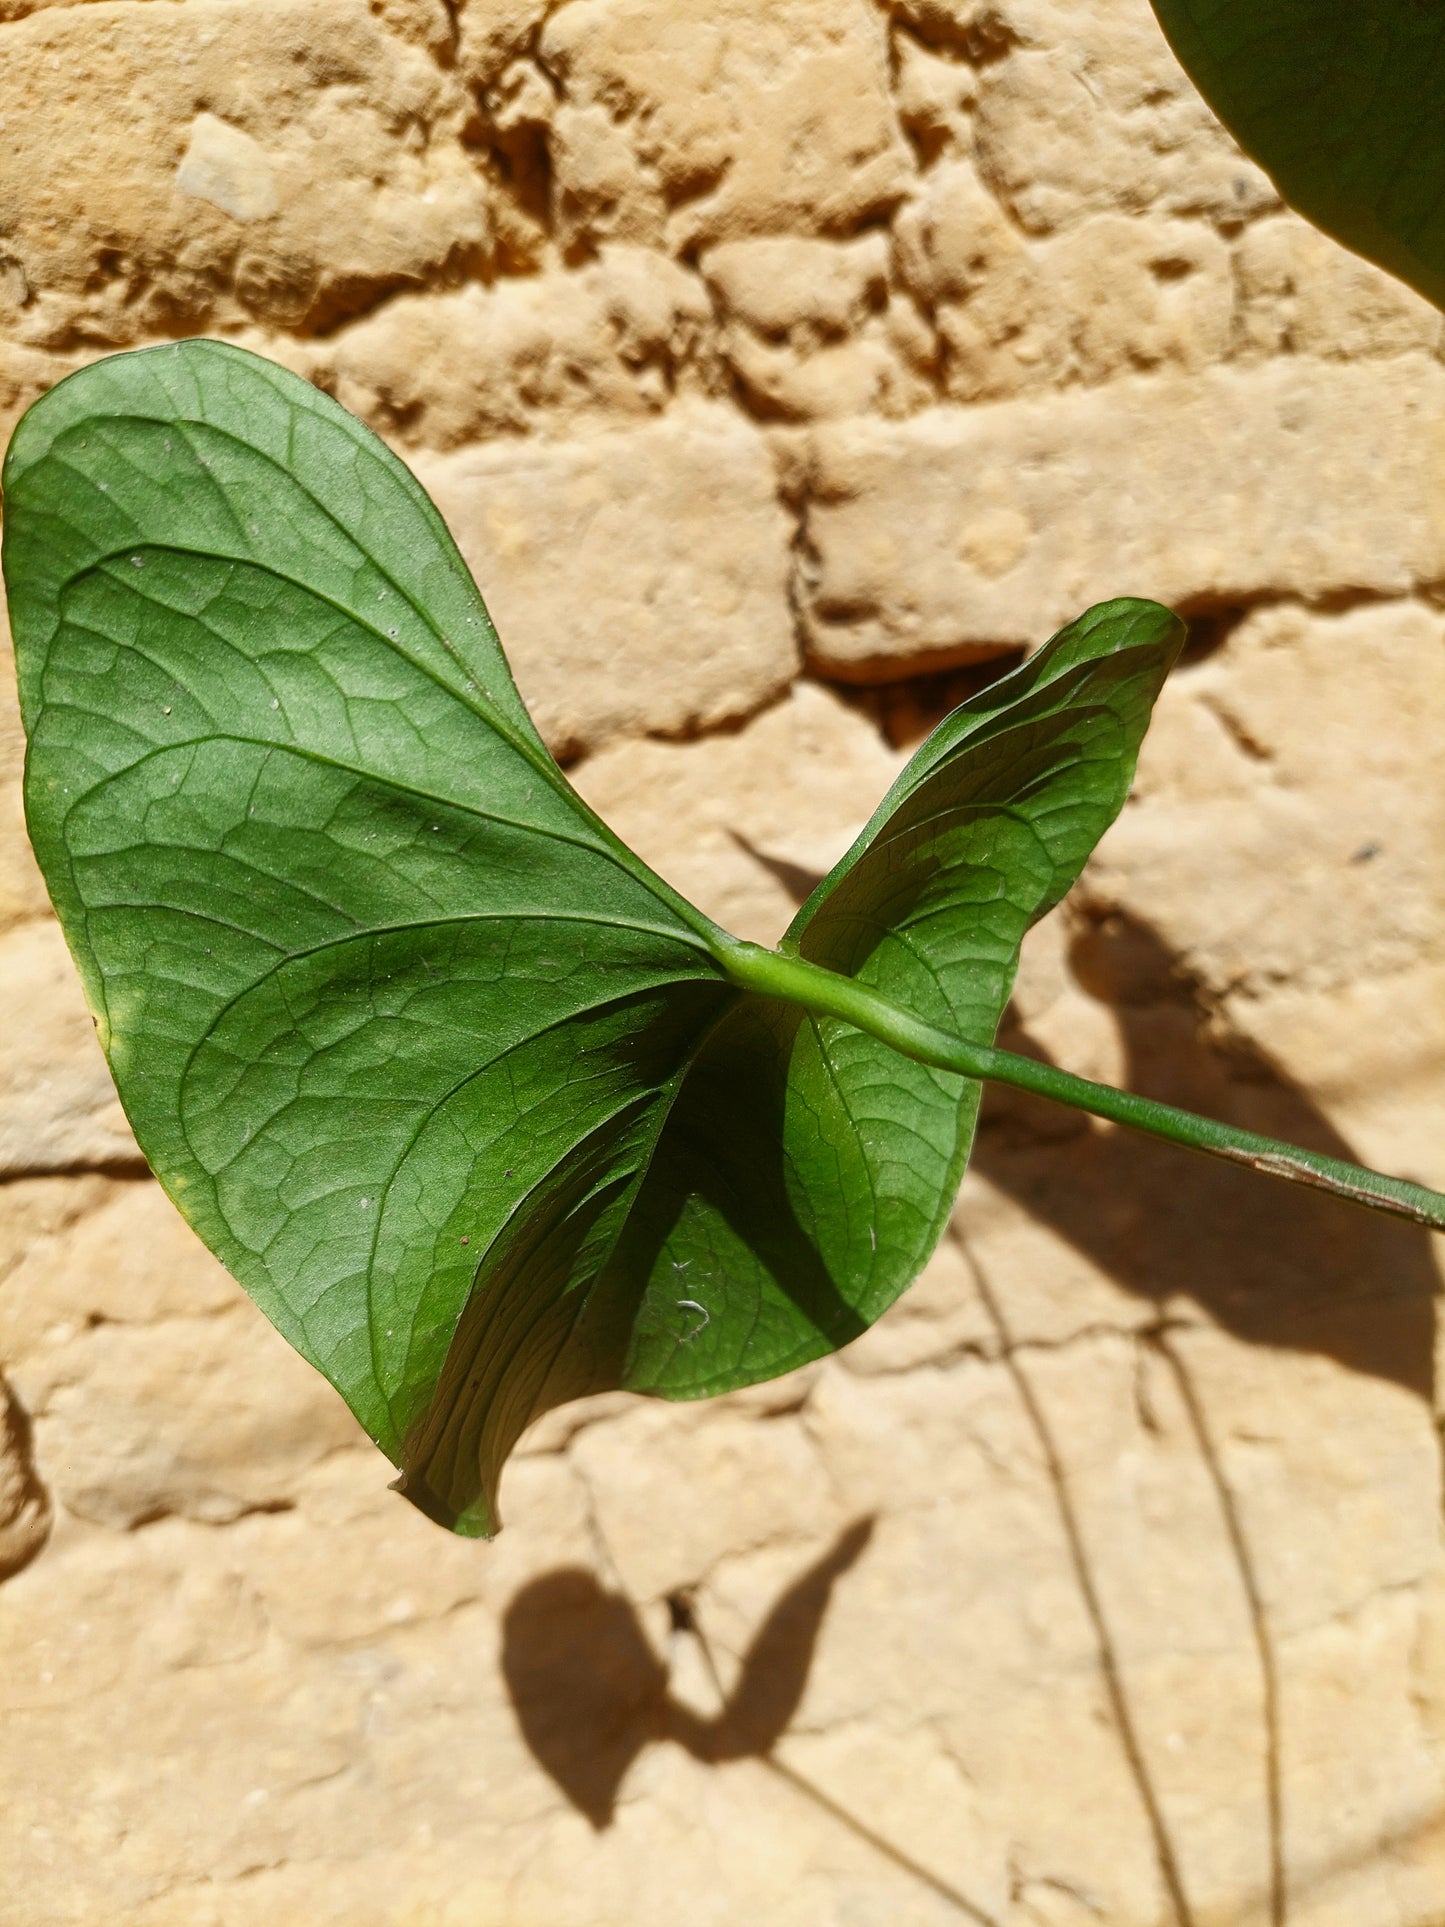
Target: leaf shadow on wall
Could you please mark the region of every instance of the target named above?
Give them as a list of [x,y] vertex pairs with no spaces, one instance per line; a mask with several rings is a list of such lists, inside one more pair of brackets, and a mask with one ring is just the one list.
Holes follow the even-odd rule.
[[[1394,1383],[1433,1406],[1437,1277],[1426,1232],[1126,1130],[1102,1130],[1084,1116],[996,1086],[986,1096],[971,1167],[1116,1283],[1159,1307],[1158,1322],[1140,1335],[1170,1373],[1211,1487],[1251,1628],[1261,1688],[1260,1768],[1264,1818],[1259,1896],[1270,1927],[1286,1927],[1291,1895],[1285,1850],[1288,1780],[1282,1733],[1280,1660],[1250,1534],[1207,1405],[1170,1333],[1170,1301],[1186,1295],[1231,1335],[1255,1345],[1328,1357],[1348,1369]],[[1159,935],[1140,919],[1117,911],[1080,917],[1068,956],[1077,983],[1112,1010],[1125,1055],[1120,1082],[1130,1090],[1352,1162],[1356,1154],[1309,1098],[1256,1046],[1214,1023],[1203,997]],[[1068,1448],[1026,1370],[1006,1309],[982,1276],[978,1286],[1045,1457],[1079,1590],[1092,1625],[1113,1718],[1142,1807],[1172,1916],[1183,1927],[1197,1927],[1178,1844],[1157,1784],[1071,1487]],[[1001,1046],[1048,1061],[1011,1010],[1000,1032]]]
[[[1159,1304],[1182,1292],[1226,1330],[1249,1343],[1325,1355],[1350,1369],[1393,1382],[1433,1404],[1436,1274],[1428,1234],[1413,1227],[1126,1130],[1100,1130],[1081,1115],[1023,1094],[992,1088],[987,1096],[971,1166],[1123,1288]],[[1110,1007],[1119,1025],[1126,1060],[1120,1082],[1133,1091],[1350,1161],[1358,1155],[1306,1095],[1253,1044],[1215,1028],[1197,991],[1155,931],[1134,916],[1113,912],[1083,919],[1070,945],[1070,963],[1081,986]],[[1004,1048],[1047,1060],[1010,1012],[998,1039]]]
[[[1189,1296],[1222,1328],[1250,1344],[1329,1357],[1348,1369],[1396,1384],[1433,1407],[1437,1274],[1426,1232],[1129,1131],[1101,1129],[1081,1113],[993,1085],[987,1089],[970,1167],[1116,1283],[1159,1307],[1158,1322],[1139,1334],[1173,1376],[1216,1502],[1251,1627],[1261,1685],[1261,1769],[1265,1832],[1259,1895],[1271,1927],[1285,1927],[1291,1898],[1284,1849],[1287,1786],[1281,1732],[1279,1659],[1250,1539],[1206,1406],[1171,1335],[1170,1301]],[[1080,917],[1068,957],[1080,986],[1112,1010],[1122,1041],[1124,1088],[1353,1162],[1354,1150],[1309,1098],[1258,1047],[1222,1028],[1168,944],[1141,919],[1117,911]],[[1030,1377],[1006,1308],[975,1264],[978,1289],[1048,1468],[1071,1565],[1091,1624],[1112,1716],[1152,1842],[1169,1914],[1181,1927],[1197,1927],[1176,1840],[1153,1770],[1072,1490],[1068,1450]],[[796,866],[776,860],[735,837],[801,904],[819,879]],[[1000,1029],[1000,1046],[1050,1062],[1011,1006]],[[953,1234],[968,1254],[966,1217],[959,1217]]]
[[638,1755],[651,1744],[669,1740],[709,1767],[747,1759],[756,1761],[910,1877],[919,1881],[980,1927],[998,1927],[992,1916],[875,1831],[775,1755],[800,1706],[834,1588],[867,1548],[875,1522],[865,1517],[843,1531],[833,1546],[783,1591],[749,1644],[731,1692],[724,1688],[709,1641],[687,1593],[669,1597],[672,1632],[695,1638],[722,1709],[710,1719],[671,1697],[668,1666],[653,1648],[633,1603],[583,1568],[561,1568],[529,1582],[511,1599],[503,1623],[502,1674],[524,1739],[539,1764],[598,1833],[612,1824],[623,1780]]
[[[1209,1412],[1169,1329],[1168,1300],[1185,1293],[1223,1329],[1251,1344],[1327,1357],[1351,1370],[1396,1384],[1433,1407],[1437,1276],[1428,1235],[1421,1230],[1127,1131],[1102,1131],[1080,1116],[1012,1091],[993,1089],[985,1101],[972,1167],[1121,1286],[1159,1305],[1159,1322],[1141,1336],[1170,1371],[1212,1488],[1251,1627],[1261,1685],[1261,1769],[1265,1819],[1261,1895],[1272,1927],[1286,1927],[1291,1888],[1284,1848],[1288,1786],[1282,1734],[1280,1660],[1250,1535]],[[1155,931],[1138,918],[1115,912],[1082,917],[1069,950],[1077,982],[1113,1009],[1124,1048],[1123,1085],[1134,1091],[1347,1160],[1356,1154],[1313,1103],[1254,1045],[1213,1025],[1203,998]],[[1070,1489],[1066,1450],[1025,1371],[1004,1309],[981,1279],[980,1287],[1045,1456],[1082,1598],[1092,1623],[1115,1722],[1142,1804],[1173,1916],[1181,1927],[1196,1927],[1180,1858],[1153,1775]],[[999,1039],[1006,1048],[1046,1058],[1010,1012]]]
[[[801,1701],[833,1587],[866,1548],[874,1522],[867,1518],[855,1524],[779,1598],[746,1651],[736,1686],[717,1715],[710,1720],[670,1698],[667,1665],[656,1655],[630,1599],[606,1589],[590,1570],[566,1567],[543,1575],[522,1588],[507,1608],[503,1631],[502,1672],[523,1735],[532,1753],[571,1802],[600,1831],[611,1823],[620,1786],[634,1758],[650,1743],[670,1739],[707,1764],[769,1755],[786,1731]],[[691,1605],[683,1594],[669,1601],[675,1631],[695,1631]]]

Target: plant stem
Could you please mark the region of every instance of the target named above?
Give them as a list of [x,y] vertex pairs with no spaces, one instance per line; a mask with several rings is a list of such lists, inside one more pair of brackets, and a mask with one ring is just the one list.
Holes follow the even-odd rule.
[[840,1018],[917,1061],[971,1078],[1001,1082],[1200,1152],[1243,1165],[1273,1177],[1323,1190],[1360,1206],[1436,1230],[1445,1230],[1445,1193],[1274,1140],[1143,1097],[1084,1079],[1043,1063],[992,1047],[971,1044],[927,1024],[857,981],[783,953],[735,941],[719,957],[731,979],[737,986]]

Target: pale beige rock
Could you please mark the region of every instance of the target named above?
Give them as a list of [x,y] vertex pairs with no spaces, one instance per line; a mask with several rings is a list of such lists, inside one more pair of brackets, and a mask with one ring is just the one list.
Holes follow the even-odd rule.
[[887,245],[877,232],[843,244],[803,237],[775,237],[726,243],[704,256],[703,271],[724,315],[720,350],[755,412],[767,417],[802,419],[877,411],[898,415],[923,402],[929,393],[905,316],[890,301]]
[[616,1572],[629,1596],[644,1601],[697,1584],[721,1558],[771,1543],[798,1542],[812,1535],[829,1536],[848,1520],[831,1500],[828,1476],[803,1423],[784,1411],[762,1426],[730,1406],[669,1409],[649,1401],[636,1404],[626,1415],[580,1433],[569,1455],[590,1491],[594,1514]]
[[458,35],[455,20],[444,0],[370,0],[371,12],[388,30],[416,43],[442,62],[451,58]]
[[46,1540],[51,1520],[50,1500],[35,1471],[29,1419],[4,1380],[0,1378],[0,1583],[14,1575],[34,1558]]
[[824,5],[815,0],[727,0],[721,6],[677,8],[664,0],[576,0],[550,15],[541,37],[541,57],[563,95],[555,120],[555,210],[567,241],[615,239],[678,246],[787,229],[844,232],[896,201],[911,179],[912,163],[889,98],[887,55],[882,17],[860,0]]
[[11,648],[4,608],[0,602],[0,928],[48,913],[49,899],[25,830],[21,783],[26,745],[19,712]]
[[353,411],[401,443],[445,449],[475,440],[542,429],[555,433],[656,415],[685,387],[701,393],[714,386],[708,332],[713,310],[700,280],[658,252],[619,246],[606,248],[597,262],[583,269],[466,288],[454,294],[400,296],[371,316],[308,350],[303,369]]
[[445,457],[416,458],[414,468],[446,517],[488,601],[524,697],[549,744],[564,754],[623,734],[676,733],[742,716],[781,691],[795,672],[797,655],[786,598],[788,527],[774,494],[771,462],[759,434],[722,407],[699,404],[632,431],[614,431],[565,444],[499,443]]
[[802,588],[809,655],[830,674],[863,680],[1037,642],[1092,602],[1127,593],[1173,602],[1251,600],[1272,592],[1320,597],[1347,592],[1398,593],[1445,576],[1445,527],[1426,422],[1445,400],[1445,374],[1434,360],[1412,356],[1338,369],[1299,357],[1249,371],[1216,369],[1192,378],[1117,380],[1102,391],[972,410],[934,409],[899,424],[862,419],[817,427]]
[[356,1440],[356,1426],[337,1396],[248,1304],[242,1303],[217,1318],[176,1317],[148,1327],[101,1323],[61,1338],[25,1359],[15,1371],[15,1386],[35,1422],[37,1462],[47,1467],[54,1493],[72,1514],[113,1529],[128,1529],[169,1514],[224,1525],[250,1510],[290,1504],[297,1470]]
[[5,1174],[140,1160],[115,1091],[71,960],[57,923],[44,919],[20,924],[0,938],[0,1161],[0,1172]]
[[0,1351],[13,1363],[36,1356],[92,1327],[147,1326],[166,1319],[198,1318],[228,1313],[240,1302],[238,1288],[153,1181],[138,1179],[94,1179],[87,1193],[71,1202],[76,1186],[65,1179],[32,1180],[27,1188],[38,1195],[22,1202],[11,1185],[7,1217],[14,1245],[0,1265],[6,1284],[0,1295]]
[[999,9],[975,7],[970,0],[931,0],[936,13],[951,12],[979,32],[991,15],[1007,54],[982,71],[974,124],[978,163],[1022,226],[1031,234],[1051,233],[1093,212],[1156,212],[1241,222],[1278,203],[1265,174],[1241,156],[1178,67],[1148,7],[1121,9],[1106,0],[1010,0]]
[[[0,77],[0,226],[8,265],[0,330],[39,347],[133,342],[151,333],[255,319],[306,328],[333,322],[393,291],[482,265],[491,250],[490,189],[459,141],[465,98],[422,51],[381,30],[360,0],[194,0],[188,6],[107,4],[42,12],[10,28]],[[14,164],[43,150],[53,158],[45,167]]]
[[944,346],[943,381],[947,394],[961,400],[994,399],[1079,381],[1091,383],[1146,369],[1200,370],[1228,355],[1236,300],[1229,251],[1218,235],[1196,222],[1099,214],[1047,241],[1030,245],[965,160],[937,165],[896,223],[902,277],[932,315]]
[[176,174],[176,184],[181,193],[205,201],[243,224],[272,216],[279,210],[274,168],[264,147],[254,137],[205,111],[192,122],[190,137]]
[[1225,358],[1230,346],[1235,301],[1228,251],[1219,237],[1199,223],[1105,215],[1092,218],[1041,249],[1040,296],[1061,338],[1061,377],[1095,383],[1146,369],[1197,371]]
[[899,269],[903,282],[932,315],[948,350],[945,377],[949,392],[963,399],[987,399],[1046,384],[1056,372],[1055,319],[1043,299],[1037,257],[967,159],[938,163],[894,223]]
[[549,11],[548,0],[460,0],[456,8],[458,39],[458,64],[472,83],[485,87],[493,84],[509,62],[522,53]]
[[927,387],[909,365],[909,346],[884,324],[848,341],[804,349],[761,341],[742,327],[726,329],[722,343],[727,362],[752,410],[764,419],[784,421],[823,419],[875,411],[887,416],[903,415],[927,393]]
[[1090,873],[1091,886],[1110,899],[1116,878],[1128,873],[1130,905],[1143,906],[1214,992],[1267,1000],[1275,987],[1323,995],[1384,982],[1437,963],[1445,900],[1439,855],[1445,841],[1445,622],[1436,610],[1407,600],[1317,616],[1290,604],[1262,608],[1239,623],[1220,650],[1170,682],[1141,760],[1140,807],[1129,810],[1102,844]]
[[[1395,1613],[1396,1573],[1433,1570],[1433,1455],[1415,1456],[1427,1415],[1409,1394],[1332,1372],[1337,1439],[1349,1438],[1348,1410],[1375,1436],[1395,1438],[1396,1502],[1420,1522],[1420,1538],[1398,1538],[1378,1466],[1359,1489],[1364,1504],[1320,1516],[1335,1545],[1307,1556],[1311,1586],[1294,1569],[1277,1597],[1270,1565],[1281,1538],[1266,1505],[1230,1514],[1239,1494],[1301,1477],[1319,1439],[1306,1411],[1286,1417],[1275,1386],[1237,1374],[1245,1355],[1221,1339],[1180,1342],[1181,1373],[1115,1335],[1019,1356],[1016,1380],[990,1367],[857,1387],[831,1376],[809,1404],[810,1425],[853,1504],[887,1502],[894,1522],[838,1603],[840,1620],[891,1603],[928,1643],[937,1726],[995,1828],[1010,1809],[1029,1815],[1030,1858],[1090,1895],[1107,1920],[1154,1920],[1166,1906],[1133,1850],[1140,1792],[1150,1785],[1183,1876],[1201,1906],[1234,1892],[1241,1918],[1260,1918],[1245,1903],[1267,1885],[1269,1838],[1263,1763],[1270,1740],[1248,1592],[1256,1582],[1270,1588],[1270,1652],[1285,1684],[1283,1722],[1273,1734],[1288,1786],[1311,1787],[1293,1864],[1307,1918],[1309,1872],[1367,1856],[1377,1832],[1428,1812],[1434,1740],[1409,1706],[1413,1612]],[[1383,1587],[1364,1609],[1398,1741],[1387,1779],[1351,1813],[1347,1789],[1359,1790],[1349,1748],[1317,1742],[1306,1713],[1350,1643],[1352,1584]],[[1140,1763],[1131,1774],[1086,1656],[1105,1647],[1116,1670]],[[1088,1803],[1036,1804],[1048,1749],[1062,1745],[1095,1792]],[[887,1697],[891,1653],[876,1646],[846,1680],[833,1717]],[[1205,1408],[1218,1482],[1184,1395],[1187,1386]],[[908,1491],[935,1498],[928,1520],[894,1512]],[[1187,1541],[1193,1582],[1181,1588],[1170,1577],[1175,1551]],[[892,1558],[906,1559],[911,1581],[900,1593],[886,1575]],[[938,1505],[940,1482],[959,1476],[959,1509]],[[1412,1458],[1422,1468],[1428,1489],[1410,1491]]]
[[1292,352],[1345,359],[1437,350],[1441,343],[1442,316],[1420,296],[1365,261],[1341,249],[1295,216],[1287,214],[1248,227],[1235,246],[1241,329],[1246,349],[1258,355]]
[[867,720],[829,691],[802,683],[740,730],[691,744],[652,743],[620,745],[585,761],[572,775],[581,793],[614,829],[674,886],[737,936],[774,943],[813,884],[845,853],[902,766],[903,757],[887,748]]
[[[66,1177],[44,1176],[11,1179],[5,1184],[0,1222],[0,1282],[12,1275],[39,1245],[66,1233],[91,1213],[101,1209],[113,1198],[118,1187],[129,1188],[130,1180],[110,1177],[97,1171]],[[14,1355],[20,1347],[6,1344],[6,1356]]]
[[945,50],[927,46],[914,33],[896,24],[891,45],[895,68],[894,96],[901,123],[922,159],[931,162],[944,152],[966,153],[972,145],[971,110],[977,101],[978,77],[973,65],[963,56],[962,50],[951,46]]
[[886,296],[888,253],[885,237],[875,231],[851,242],[831,243],[804,237],[775,237],[725,243],[703,256],[703,273],[727,312],[763,334],[785,335],[801,329],[823,339],[852,332]]

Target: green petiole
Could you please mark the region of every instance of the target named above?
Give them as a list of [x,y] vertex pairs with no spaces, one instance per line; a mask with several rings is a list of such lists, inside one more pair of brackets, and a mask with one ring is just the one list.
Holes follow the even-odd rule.
[[1199,1152],[1244,1165],[1262,1174],[1322,1190],[1362,1207],[1401,1218],[1433,1230],[1445,1230],[1445,1193],[1252,1133],[989,1046],[971,1044],[928,1025],[861,984],[798,958],[737,940],[718,956],[732,981],[740,987],[840,1018],[920,1062],[975,1079],[997,1081]]

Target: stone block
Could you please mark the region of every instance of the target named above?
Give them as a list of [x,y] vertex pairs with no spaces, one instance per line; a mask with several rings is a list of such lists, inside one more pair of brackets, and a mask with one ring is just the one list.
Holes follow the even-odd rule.
[[[880,411],[890,416],[905,413],[931,397],[926,365],[932,355],[932,339],[907,304],[890,300],[888,251],[881,234],[871,232],[852,242],[832,243],[809,237],[775,237],[726,243],[705,255],[702,268],[723,316],[720,353],[754,413],[765,419],[804,419]],[[919,332],[927,345],[919,354]]]
[[8,1234],[9,1261],[0,1266],[0,1357],[14,1365],[97,1326],[147,1326],[169,1318],[206,1317],[227,1313],[245,1302],[240,1289],[152,1179],[139,1178],[42,1179],[6,1186],[0,1201],[0,1235]]
[[398,444],[447,449],[473,441],[540,431],[562,436],[590,426],[617,426],[656,415],[682,390],[712,388],[711,304],[701,280],[657,251],[617,246],[581,270],[510,279],[449,293],[399,296],[365,319],[304,350],[303,371]]
[[[1167,686],[1141,760],[1140,807],[1126,812],[1096,852],[1088,888],[1109,903],[1127,872],[1129,905],[1149,919],[1215,994],[1237,992],[1242,1004],[1285,988],[1319,995],[1393,980],[1401,989],[1409,972],[1437,964],[1445,920],[1439,853],[1445,845],[1445,618],[1419,601],[1386,600],[1331,614],[1308,612],[1287,601],[1247,614],[1209,658],[1178,673]],[[1384,480],[1409,483],[1382,463],[1375,479],[1375,500],[1389,502]],[[1328,1073],[1323,1055],[1297,1069],[1310,1080]]]
[[943,345],[942,382],[948,396],[967,401],[994,399],[1082,382],[1095,383],[1145,369],[1200,370],[1227,357],[1231,349],[1235,294],[1229,250],[1220,237],[1198,222],[1098,213],[1042,241],[1028,242],[966,161],[935,166],[896,223],[901,275],[933,319]]
[[867,719],[817,684],[801,683],[735,733],[723,733],[692,743],[626,743],[589,758],[573,773],[578,789],[601,816],[668,881],[734,934],[756,941],[775,942],[815,883],[845,852],[898,772],[904,758],[887,747]]
[[522,54],[550,9],[548,0],[460,0],[456,7],[458,67],[474,86],[491,87],[509,63]]
[[14,1370],[14,1386],[34,1418],[36,1463],[59,1504],[80,1518],[120,1531],[172,1514],[217,1526],[251,1511],[291,1505],[300,1470],[357,1439],[357,1425],[338,1397],[248,1303],[218,1317],[169,1318],[148,1326],[96,1324],[33,1353]]
[[[1011,0],[995,10],[960,0],[965,29],[998,56],[982,69],[974,119],[978,165],[1029,234],[1052,233],[1095,212],[1164,213],[1237,224],[1279,204],[1265,174],[1242,156],[1178,66],[1151,12],[1142,6],[1124,13],[1108,0]],[[936,13],[954,12],[953,0],[929,0]]]
[[44,1544],[51,1522],[50,1499],[34,1467],[29,1419],[4,1380],[0,1377],[0,1584],[12,1577],[32,1560]]
[[1443,323],[1440,313],[1415,292],[1376,267],[1341,248],[1294,215],[1287,213],[1249,225],[1234,247],[1241,330],[1246,351],[1261,356],[1294,352],[1346,360],[1440,350]]
[[885,23],[863,0],[731,0],[707,9],[680,9],[664,0],[578,0],[550,15],[541,35],[539,55],[562,95],[554,123],[555,211],[564,242],[572,245],[611,238],[676,248],[783,231],[844,233],[896,202],[913,178],[913,163],[890,100]]
[[566,755],[621,735],[685,732],[745,715],[782,691],[796,671],[797,654],[786,597],[789,526],[777,498],[767,448],[758,432],[720,406],[677,407],[655,424],[558,443],[496,443],[446,456],[416,456],[415,471],[442,511],[486,596],[524,697],[553,750]]
[[[254,321],[306,330],[333,324],[397,290],[478,269],[492,250],[491,188],[459,141],[469,103],[423,49],[387,33],[358,0],[205,0],[188,13],[168,6],[91,6],[41,11],[10,27],[0,78],[0,331],[37,347],[132,343],[154,336]],[[45,166],[14,164],[44,151]]]
[[0,1173],[8,1175],[89,1165],[140,1162],[140,1156],[117,1097],[76,972],[57,923],[47,917],[17,925],[0,937]]
[[1445,404],[1445,372],[1434,360],[1412,356],[1338,368],[1300,357],[1249,370],[1213,369],[1193,377],[1119,379],[1103,389],[971,410],[938,408],[897,423],[867,418],[817,427],[800,589],[809,657],[828,675],[866,681],[1036,643],[1091,603],[1127,593],[1175,604],[1244,603],[1268,595],[1398,594],[1445,576],[1445,531],[1430,424]]
[[741,1411],[717,1405],[670,1409],[646,1400],[619,1418],[578,1433],[570,1457],[590,1491],[593,1512],[628,1596],[642,1603],[697,1583],[721,1557],[768,1543],[810,1536],[848,1523],[840,1515],[809,1430],[784,1411],[760,1426]]
[[0,928],[50,914],[48,894],[31,849],[24,821],[22,782],[26,742],[20,717],[10,642],[3,601],[0,595]]

